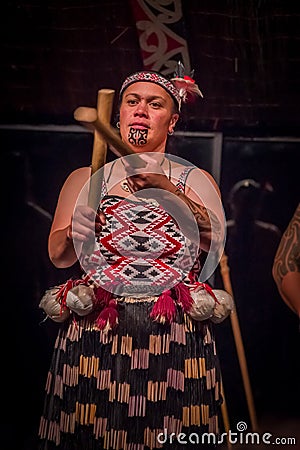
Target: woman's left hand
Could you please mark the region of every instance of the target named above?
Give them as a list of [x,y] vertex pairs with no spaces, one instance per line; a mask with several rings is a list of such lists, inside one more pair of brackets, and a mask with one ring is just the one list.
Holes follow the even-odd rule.
[[[131,192],[136,192],[143,189],[152,188],[164,189],[169,191],[173,191],[174,186],[168,178],[165,173],[163,169],[163,164],[160,163],[158,157],[151,157],[151,155],[145,154],[139,154],[139,157],[145,161],[146,166],[142,168],[138,168],[132,167],[129,160],[125,158],[123,162],[124,164],[127,175],[126,179]],[[164,159],[165,163],[169,160]]]

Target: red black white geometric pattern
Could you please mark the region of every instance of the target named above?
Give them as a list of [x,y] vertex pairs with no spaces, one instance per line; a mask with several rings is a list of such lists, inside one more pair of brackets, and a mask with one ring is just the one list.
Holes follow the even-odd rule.
[[89,258],[89,274],[96,283],[117,295],[160,295],[164,290],[169,289],[187,276],[195,261],[196,256],[189,240],[185,237],[172,217],[156,202],[151,202],[141,199],[137,201],[116,196],[107,195],[102,199],[101,208],[106,217],[106,224],[102,229],[101,235],[94,252]]

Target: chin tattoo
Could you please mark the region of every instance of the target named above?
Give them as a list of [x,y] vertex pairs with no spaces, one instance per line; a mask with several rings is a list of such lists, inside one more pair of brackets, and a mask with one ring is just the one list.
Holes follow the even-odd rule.
[[128,139],[129,143],[137,146],[141,146],[147,144],[148,130],[149,129],[138,129],[131,127],[128,134]]

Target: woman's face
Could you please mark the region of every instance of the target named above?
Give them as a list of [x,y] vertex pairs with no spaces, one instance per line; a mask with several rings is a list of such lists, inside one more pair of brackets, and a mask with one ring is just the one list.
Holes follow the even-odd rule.
[[150,82],[137,82],[129,86],[124,92],[120,108],[120,131],[122,139],[136,152],[164,152],[167,138],[168,132],[172,131],[178,119],[178,114],[174,113],[174,104],[170,95],[160,86]]

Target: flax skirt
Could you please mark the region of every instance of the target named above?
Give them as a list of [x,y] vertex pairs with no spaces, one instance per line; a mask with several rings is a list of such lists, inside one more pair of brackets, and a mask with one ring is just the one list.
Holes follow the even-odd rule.
[[[155,323],[149,316],[153,305],[153,300],[124,298],[118,302],[119,324],[114,330],[106,333],[95,328],[93,315],[65,322],[58,333],[51,364],[46,383],[45,401],[39,429],[39,450],[98,450],[103,449],[146,450],[160,448],[198,448],[198,445],[182,445],[165,438],[172,433],[184,433],[188,436],[192,433],[218,433],[218,423],[220,407],[220,369],[210,322],[194,322],[178,308],[176,319],[172,324]],[[158,442],[158,433],[164,433]]]

